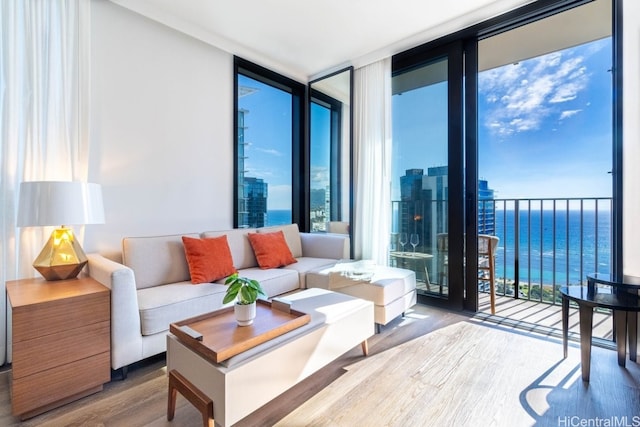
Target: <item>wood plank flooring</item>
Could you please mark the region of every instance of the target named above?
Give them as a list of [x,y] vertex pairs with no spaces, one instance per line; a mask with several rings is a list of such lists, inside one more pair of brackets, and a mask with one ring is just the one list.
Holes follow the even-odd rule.
[[[616,352],[595,346],[592,353],[591,382],[587,384],[580,379],[579,347],[571,342],[568,359],[563,359],[561,341],[555,337],[522,330],[507,324],[488,320],[486,316],[447,312],[436,308],[417,306],[404,317],[394,320],[369,341],[370,356],[363,357],[359,346],[241,421],[236,426],[325,426],[329,427],[374,426],[559,426],[582,420],[606,419],[629,423],[640,422],[640,365],[627,360],[626,369],[617,366]],[[183,397],[178,397],[175,419],[171,422],[166,421],[167,381],[164,360],[160,358],[130,370],[127,380],[108,383],[104,391],[21,423],[11,415],[8,387],[9,371],[0,372],[0,426],[172,426],[177,427],[201,425],[200,415]]]

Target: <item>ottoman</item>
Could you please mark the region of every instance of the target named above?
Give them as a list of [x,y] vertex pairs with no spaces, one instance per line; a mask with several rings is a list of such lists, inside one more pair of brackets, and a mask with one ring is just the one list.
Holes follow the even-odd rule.
[[319,268],[306,273],[306,288],[320,288],[342,293],[364,299],[374,303],[374,317],[378,333],[381,325],[385,325],[395,318],[401,315],[416,303],[416,277],[414,271],[400,268],[374,265],[371,261],[359,261],[355,262],[341,262],[332,267]]

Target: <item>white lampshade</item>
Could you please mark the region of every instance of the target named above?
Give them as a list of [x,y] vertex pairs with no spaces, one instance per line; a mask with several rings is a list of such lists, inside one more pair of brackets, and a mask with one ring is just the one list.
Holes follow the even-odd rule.
[[20,187],[19,205],[17,223],[18,227],[99,224],[104,223],[104,212],[101,187],[99,184],[79,182],[43,181],[35,181],[33,182],[21,182]]

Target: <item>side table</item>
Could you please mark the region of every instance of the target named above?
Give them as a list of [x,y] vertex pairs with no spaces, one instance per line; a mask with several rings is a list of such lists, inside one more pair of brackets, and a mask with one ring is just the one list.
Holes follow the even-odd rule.
[[573,300],[578,306],[579,313],[580,333],[581,365],[583,381],[590,381],[590,362],[593,318],[593,309],[599,307],[611,309],[615,318],[616,340],[619,366],[625,366],[626,356],[627,314],[631,314],[629,341],[630,347],[630,359],[636,362],[637,335],[635,327],[631,323],[636,321],[636,313],[640,311],[640,297],[632,293],[621,291],[616,293],[614,289],[609,292],[600,291],[591,284],[586,286],[582,285],[568,286],[560,288],[562,301],[563,355],[567,358],[568,348],[568,318],[569,302]]
[[102,390],[103,384],[110,381],[110,289],[89,277],[51,282],[36,278],[11,281],[6,283],[7,292],[12,309],[12,377],[11,381],[12,413],[23,420],[96,392]]
[[[618,278],[614,275],[606,273],[593,273],[587,275],[587,282],[589,290],[593,292],[597,292],[598,288],[609,289],[614,293],[624,292],[636,295],[640,295],[640,277],[628,275],[623,275],[622,278]],[[637,341],[637,312],[628,312],[627,317],[628,331],[630,342],[633,339]],[[630,356],[631,360],[636,361],[637,348],[630,345]],[[615,314],[614,312],[614,326],[613,331],[615,336],[616,329]]]

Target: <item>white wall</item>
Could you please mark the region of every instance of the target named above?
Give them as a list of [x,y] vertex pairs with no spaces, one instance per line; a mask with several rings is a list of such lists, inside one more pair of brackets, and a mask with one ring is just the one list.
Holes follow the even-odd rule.
[[86,252],[99,252],[112,255],[120,252],[122,237],[178,233],[232,228],[233,123],[233,56],[107,1],[97,0],[92,2],[91,123],[91,141],[89,180],[103,185],[106,224],[86,226],[83,246]]
[[624,188],[623,189],[624,217],[623,221],[624,269],[625,274],[640,276],[640,169],[639,165],[640,157],[640,3],[636,0],[624,0],[623,5],[623,70],[624,86],[623,99],[624,107],[623,118],[624,122],[623,133],[624,142],[623,147]]

